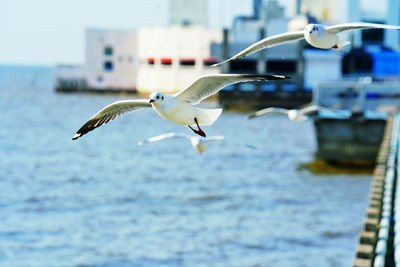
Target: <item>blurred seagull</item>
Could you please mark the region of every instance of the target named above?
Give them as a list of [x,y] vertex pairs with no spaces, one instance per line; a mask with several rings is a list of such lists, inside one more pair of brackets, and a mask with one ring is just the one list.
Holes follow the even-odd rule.
[[293,109],[289,110],[284,108],[272,107],[266,108],[251,114],[246,117],[248,119],[252,119],[261,116],[274,113],[286,114],[290,120],[298,122],[303,121],[309,118],[309,116],[315,115],[319,112],[318,111],[323,109],[325,109],[318,106],[314,105],[299,109]]
[[[196,107],[199,102],[217,92],[228,85],[241,82],[263,80],[277,80],[286,79],[287,77],[279,75],[255,75],[233,74],[215,74],[203,76],[199,78],[187,88],[181,92],[176,94],[164,94],[160,92],[153,92],[150,96],[148,100],[144,99],[117,101],[105,107],[96,114],[77,131],[71,140],[75,140],[83,135],[108,122],[114,119],[118,116],[142,108],[152,108],[163,118],[182,125],[186,125],[195,133],[205,138],[206,135],[199,125],[211,125],[220,115],[223,109],[207,109]],[[196,125],[197,129],[192,128]]]
[[329,26],[318,24],[307,24],[304,30],[298,31],[288,32],[267,37],[250,46],[232,57],[222,62],[212,65],[213,66],[217,66],[243,57],[249,55],[266,48],[271,47],[288,42],[304,39],[311,45],[317,48],[326,49],[339,49],[351,43],[341,39],[336,35],[341,32],[359,29],[391,29],[400,30],[400,26],[389,25],[358,22],[346,23]]
[[183,134],[172,132],[168,133],[167,133],[152,137],[148,139],[141,141],[138,142],[138,145],[142,145],[146,143],[160,141],[169,138],[184,138],[190,141],[193,148],[197,150],[198,151],[200,155],[207,149],[207,144],[212,141],[215,141],[224,140],[224,136],[214,136],[206,138],[202,138],[196,135],[197,136],[191,136]]

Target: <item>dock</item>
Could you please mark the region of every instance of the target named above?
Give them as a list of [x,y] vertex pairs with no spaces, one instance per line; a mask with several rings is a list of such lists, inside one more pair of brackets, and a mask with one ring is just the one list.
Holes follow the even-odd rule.
[[365,267],[372,266],[376,267],[393,266],[400,264],[400,184],[396,183],[400,172],[399,149],[400,112],[394,116],[390,115],[387,120],[386,126],[379,151],[377,156],[376,163],[370,188],[370,192],[369,205],[367,209],[363,227],[359,236],[359,243],[356,249],[356,253],[353,265],[355,267]]
[[385,79],[375,81],[367,77],[362,78],[354,78],[344,79],[340,81],[324,82],[319,83],[313,91],[313,102],[318,106],[330,109],[332,110],[322,110],[314,120],[315,132],[317,143],[317,150],[315,154],[316,159],[334,163],[337,162],[366,162],[375,163],[377,154],[381,143],[387,119],[390,113],[395,111],[400,104],[399,92],[400,84],[397,80]]

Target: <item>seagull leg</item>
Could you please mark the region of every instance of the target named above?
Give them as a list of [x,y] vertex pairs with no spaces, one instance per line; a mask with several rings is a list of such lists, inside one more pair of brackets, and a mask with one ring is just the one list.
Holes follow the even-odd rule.
[[334,49],[339,49],[339,47],[336,43],[334,46],[331,47]]
[[189,124],[188,127],[195,133],[205,138],[206,136],[206,135],[202,129],[200,127],[198,123],[197,118],[194,118],[194,120],[197,126],[198,130],[193,129]]

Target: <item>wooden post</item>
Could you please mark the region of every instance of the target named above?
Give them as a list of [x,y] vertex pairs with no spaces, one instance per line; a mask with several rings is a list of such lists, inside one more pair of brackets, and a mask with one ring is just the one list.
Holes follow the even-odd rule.
[[[229,29],[225,28],[223,30],[223,42],[222,53],[223,59],[221,60],[225,60],[229,58],[230,57],[229,48]],[[229,73],[230,71],[230,62],[227,63],[222,65],[222,73]]]
[[[265,74],[267,69],[266,58],[266,50],[268,49],[263,49],[258,52],[259,54],[259,56],[257,62],[257,73],[260,74]],[[266,33],[264,27],[261,27],[259,30],[259,40],[261,40],[265,38]]]

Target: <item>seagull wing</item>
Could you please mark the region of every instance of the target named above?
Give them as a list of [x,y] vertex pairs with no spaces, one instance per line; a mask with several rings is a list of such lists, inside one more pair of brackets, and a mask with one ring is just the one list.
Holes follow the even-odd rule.
[[308,106],[303,108],[299,110],[300,113],[304,115],[310,115],[318,112],[321,108],[319,106],[313,105],[312,106]]
[[288,110],[283,108],[274,107],[270,107],[258,111],[251,114],[246,117],[248,119],[253,119],[253,118],[261,116],[272,113],[276,113],[287,114],[288,112]]
[[172,132],[168,133],[167,133],[152,137],[145,140],[140,141],[139,140],[138,145],[142,145],[146,143],[155,142],[163,140],[169,138],[177,137],[181,138],[185,138],[189,140],[190,140],[190,137],[186,135],[178,133]]
[[226,139],[223,137],[225,136],[211,136],[204,140],[205,143],[208,143],[212,141],[218,141]]
[[381,29],[379,28],[386,29],[393,29],[400,30],[400,26],[398,26],[382,24],[366,23],[362,22],[356,22],[352,23],[344,23],[326,27],[326,31],[333,33],[337,33],[345,31],[360,29]]
[[249,81],[268,80],[278,80],[287,79],[287,77],[280,75],[256,75],[234,74],[215,74],[213,75],[209,75],[203,76],[199,78],[187,88],[183,91],[175,95],[176,99],[180,101],[189,103],[193,104],[197,104],[202,100],[212,95],[220,90],[226,86],[232,84]]
[[116,117],[124,114],[138,109],[147,107],[151,107],[151,104],[146,100],[124,100],[122,101],[118,101],[111,104],[102,109],[80,128],[73,137],[72,140],[76,140],[83,135],[108,122],[116,118]]
[[217,66],[243,57],[254,53],[266,48],[275,46],[284,43],[292,41],[299,40],[304,38],[304,30],[300,31],[288,32],[276,35],[270,36],[261,40],[257,42],[230,58],[222,62],[212,65],[213,66]]

